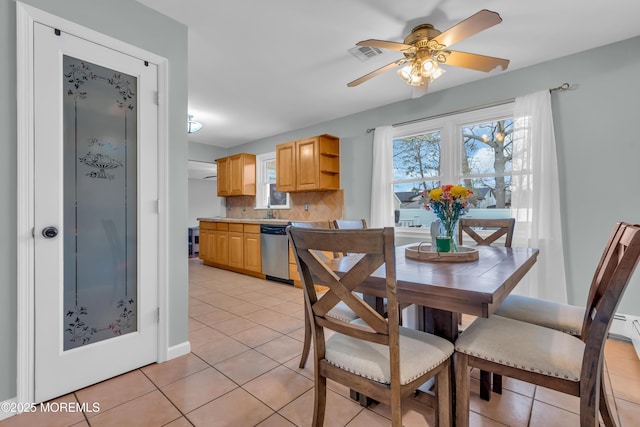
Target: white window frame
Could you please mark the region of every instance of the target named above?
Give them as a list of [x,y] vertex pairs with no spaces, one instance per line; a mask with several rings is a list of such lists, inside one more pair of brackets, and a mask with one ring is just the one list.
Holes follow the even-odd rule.
[[[464,153],[464,146],[461,131],[463,127],[476,123],[493,121],[514,117],[514,102],[500,105],[426,120],[403,126],[393,128],[389,144],[393,145],[393,140],[438,131],[440,132],[440,157],[441,175],[428,177],[427,181],[439,181],[441,185],[451,183],[457,183],[465,177],[477,178],[484,175],[476,175],[464,176],[462,172],[462,157]],[[425,231],[429,231],[423,227],[422,228],[396,227],[396,236],[402,237],[423,239]],[[392,184],[417,181],[413,179],[408,180],[394,180]],[[508,175],[512,176],[529,172],[516,172],[512,171]],[[387,190],[393,192],[393,184]]]
[[269,197],[269,193],[267,190],[267,184],[271,184],[271,182],[267,182],[265,168],[266,162],[276,159],[276,152],[271,152],[256,156],[256,171],[257,173],[256,186],[255,209],[290,209],[290,197],[289,193],[286,193],[286,203],[281,205],[275,205],[270,203]]

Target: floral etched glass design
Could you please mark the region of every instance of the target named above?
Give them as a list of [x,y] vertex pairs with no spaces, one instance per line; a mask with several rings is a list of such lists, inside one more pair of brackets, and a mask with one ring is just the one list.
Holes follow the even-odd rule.
[[63,329],[64,351],[136,331],[137,327],[137,129],[137,77],[64,55],[63,59],[64,181],[64,295]]

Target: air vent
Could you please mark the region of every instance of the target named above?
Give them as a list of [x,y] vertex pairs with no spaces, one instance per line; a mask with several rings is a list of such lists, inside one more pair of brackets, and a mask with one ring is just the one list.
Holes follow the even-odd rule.
[[371,58],[382,54],[383,52],[379,49],[374,47],[362,46],[356,46],[348,50],[350,53],[361,61],[364,62]]

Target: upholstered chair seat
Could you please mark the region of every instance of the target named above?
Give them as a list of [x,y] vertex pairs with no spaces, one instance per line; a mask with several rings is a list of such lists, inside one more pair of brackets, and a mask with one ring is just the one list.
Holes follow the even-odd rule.
[[[390,373],[389,350],[388,346],[362,340],[337,333],[327,339],[325,359],[329,363],[339,368],[371,380],[384,384],[390,384]],[[454,348],[450,342],[440,337],[404,327],[399,327],[400,365],[400,384],[407,384],[442,364],[453,354]],[[361,318],[350,323],[360,325],[366,328],[366,324]]]
[[583,307],[557,303],[545,300],[512,294],[503,301],[494,314],[500,316],[523,321],[553,329],[576,336],[580,335],[583,323],[585,311]]
[[456,351],[497,363],[551,376],[578,382],[580,378],[581,368],[585,344],[577,337],[555,330],[528,323],[493,315],[489,318],[478,318],[463,332],[456,342]]

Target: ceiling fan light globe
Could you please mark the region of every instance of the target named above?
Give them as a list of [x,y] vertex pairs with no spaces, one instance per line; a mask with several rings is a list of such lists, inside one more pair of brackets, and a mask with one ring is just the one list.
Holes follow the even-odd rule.
[[398,70],[398,74],[405,82],[410,83],[412,78],[411,72],[412,68],[410,65],[408,65]]
[[431,81],[435,80],[443,74],[445,73],[445,70],[442,68],[436,65],[432,71],[430,77]]
[[432,60],[427,60],[422,64],[423,74],[431,74],[435,66],[436,68],[437,66]]

